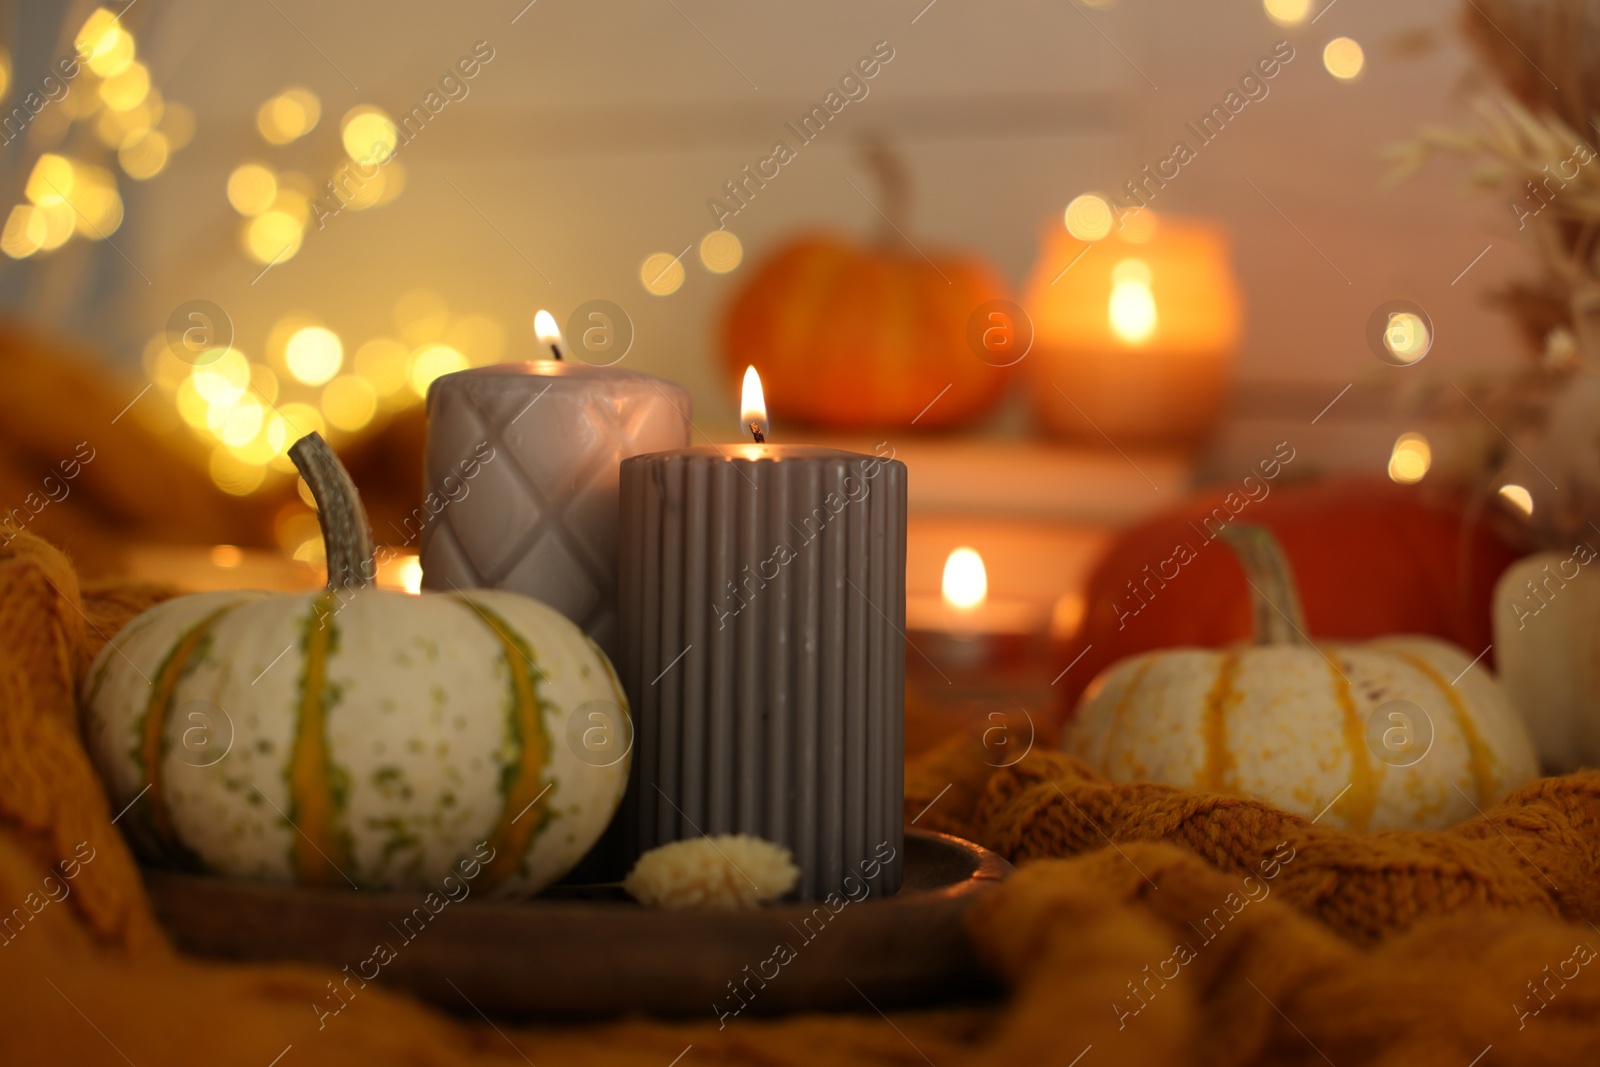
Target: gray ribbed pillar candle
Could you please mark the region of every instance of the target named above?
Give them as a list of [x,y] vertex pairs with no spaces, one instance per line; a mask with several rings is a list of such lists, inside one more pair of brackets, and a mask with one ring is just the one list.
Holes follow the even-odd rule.
[[663,452],[624,459],[621,469],[619,585],[620,667],[636,725],[633,774],[623,813],[628,855],[699,834],[749,833],[789,847],[801,871],[800,898],[894,893],[902,882],[905,514],[906,466],[891,458],[799,445],[744,444]]
[[577,623],[614,659],[618,650],[615,598],[618,464],[624,457],[688,444],[690,399],[683,387],[646,374],[574,361],[543,360],[481,367],[441,376],[429,389],[424,508],[428,520],[420,537],[424,590],[489,587],[521,593],[546,602]]

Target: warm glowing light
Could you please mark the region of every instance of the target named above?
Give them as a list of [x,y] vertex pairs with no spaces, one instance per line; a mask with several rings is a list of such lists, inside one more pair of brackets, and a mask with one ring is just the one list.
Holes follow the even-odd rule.
[[453,347],[461,351],[475,364],[491,363],[500,359],[505,349],[505,331],[495,319],[480,315],[466,315],[452,323],[444,340]]
[[1114,220],[1110,204],[1098,194],[1086,193],[1074,198],[1065,209],[1065,225],[1073,237],[1086,242],[1100,241],[1110,233]]
[[287,144],[310,132],[317,124],[321,117],[320,102],[315,94],[304,88],[292,87],[263,103],[257,114],[257,127],[264,139],[273,144]]
[[464,355],[452,347],[442,344],[430,344],[419,349],[411,356],[408,374],[411,386],[418,395],[425,397],[432,382],[443,375],[464,369],[469,365]]
[[73,190],[75,178],[75,169],[72,161],[63,156],[52,153],[46,153],[41,155],[30,172],[24,187],[24,193],[28,200],[38,205],[48,200],[68,197]]
[[1419,433],[1404,433],[1396,440],[1388,465],[1388,476],[1395,482],[1401,484],[1413,484],[1422,480],[1430,468],[1432,458],[1430,445],[1426,437]]
[[1125,212],[1120,221],[1120,233],[1123,240],[1133,244],[1145,244],[1151,241],[1155,235],[1157,226],[1156,212],[1148,208],[1137,208]]
[[91,12],[82,25],[74,39],[78,52],[91,60],[96,58],[115,47],[118,37],[123,34],[116,15],[103,6]]
[[983,603],[987,596],[988,586],[986,570],[982,557],[973,549],[968,547],[958,547],[951,552],[945,563],[942,580],[942,594],[946,604],[961,611],[970,611]]
[[164,107],[160,123],[161,129],[166,136],[172,149],[176,151],[184,147],[191,141],[194,134],[195,122],[193,111],[183,103],[171,102]]
[[699,245],[699,256],[704,266],[714,273],[727,273],[737,268],[742,261],[743,251],[741,242],[731,231],[718,230],[705,234]]
[[278,192],[277,180],[272,170],[260,163],[245,163],[234,169],[228,177],[226,192],[230,205],[243,216],[250,217],[258,216],[270,208]]
[[264,264],[280,263],[292,258],[299,250],[303,237],[302,223],[295,216],[273,208],[250,220],[244,231],[244,246],[249,255],[258,262]]
[[1513,483],[1504,485],[1499,490],[1499,495],[1525,517],[1530,516],[1535,508],[1531,493],[1523,486]]
[[101,82],[99,90],[100,97],[107,106],[117,111],[128,111],[143,102],[150,91],[149,70],[141,63],[133,62],[118,74]]
[[[290,442],[313,432],[325,435],[327,430],[323,417],[316,407],[301,402],[293,402],[279,406],[278,411],[286,424]],[[280,469],[287,471],[296,470],[286,454],[277,458],[276,462],[281,461]]]
[[368,425],[376,413],[377,405],[377,395],[372,385],[362,378],[352,375],[344,375],[334,379],[324,388],[321,401],[321,409],[329,424],[335,428],[350,432],[359,431]]
[[762,385],[757,371],[753,365],[747,367],[743,380],[741,392],[741,423],[744,430],[759,435],[764,438],[770,429],[767,416],[767,410]]
[[1400,362],[1408,364],[1414,362],[1427,353],[1431,342],[1425,321],[1419,315],[1409,312],[1398,312],[1391,314],[1383,334],[1383,344],[1386,350]]
[[217,545],[212,548],[209,554],[212,563],[220,568],[230,569],[238,567],[243,560],[243,553],[238,547],[231,545]]
[[556,359],[562,359],[560,330],[553,316],[546,309],[541,309],[536,312],[534,319],[534,328],[536,336],[541,346],[550,350]]
[[342,143],[348,156],[354,161],[369,165],[386,162],[394,153],[397,145],[397,131],[394,123],[382,110],[366,105],[362,105],[348,111],[341,122]]
[[1323,51],[1323,63],[1328,72],[1341,81],[1353,81],[1360,76],[1364,68],[1364,53],[1359,43],[1349,37],[1339,37],[1328,42]]
[[170,154],[170,147],[165,136],[160,131],[150,130],[141,134],[131,135],[118,149],[118,160],[125,173],[137,180],[145,180],[157,175],[166,167]]
[[1158,325],[1157,309],[1150,285],[1150,269],[1143,260],[1128,258],[1120,261],[1112,270],[1113,286],[1108,308],[1108,317],[1111,330],[1121,340],[1132,345],[1140,344],[1149,339]]
[[395,577],[401,589],[407,593],[414,594],[420,594],[423,571],[418,555],[408,553],[398,558],[395,567]]
[[45,219],[35,206],[25,204],[14,206],[7,218],[3,231],[0,235],[0,251],[15,259],[23,259],[42,249],[46,230]]
[[136,49],[133,37],[114,22],[101,33],[90,54],[86,64],[96,75],[105,78],[113,77],[124,72],[134,61]]
[[1264,0],[1265,12],[1272,21],[1283,26],[1292,26],[1303,22],[1310,13],[1310,0]]
[[238,402],[248,388],[250,379],[249,363],[245,356],[235,349],[229,348],[205,364],[194,366],[190,372],[190,379],[197,394],[207,405],[228,409]]
[[64,244],[75,232],[78,217],[70,202],[64,198],[55,196],[47,196],[41,200],[37,206],[37,210],[44,220],[45,228],[45,236],[42,245],[42,250],[52,250]]
[[410,350],[402,344],[390,338],[377,338],[362,345],[355,353],[353,362],[355,372],[367,381],[380,397],[389,397],[403,390],[408,381],[407,366]]
[[248,445],[258,434],[263,427],[265,409],[253,396],[244,395],[225,417],[217,431],[218,438],[225,444],[238,448]]
[[661,296],[671,295],[681,287],[686,273],[679,258],[663,251],[647,256],[640,266],[640,279],[645,289],[654,295]]
[[284,360],[290,374],[300,382],[313,386],[325,384],[339,372],[343,359],[343,348],[339,336],[332,331],[322,326],[309,326],[297,330],[286,342]]
[[225,492],[239,496],[247,495],[260,486],[265,476],[265,470],[262,466],[248,463],[236,456],[224,445],[218,445],[212,450],[209,466],[209,472],[214,483]]

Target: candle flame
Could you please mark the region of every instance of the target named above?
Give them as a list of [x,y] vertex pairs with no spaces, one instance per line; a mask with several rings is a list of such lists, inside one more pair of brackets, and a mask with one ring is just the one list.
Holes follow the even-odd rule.
[[1113,288],[1108,307],[1109,324],[1113,333],[1126,344],[1135,345],[1145,342],[1154,332],[1158,323],[1157,308],[1151,288],[1151,273],[1147,264],[1138,259],[1130,258],[1119,262],[1112,271]]
[[743,379],[741,409],[741,422],[745,429],[751,432],[755,440],[762,441],[769,430],[766,406],[762,386],[758,373],[752,365],[747,368]]
[[536,312],[534,319],[534,330],[539,341],[544,344],[550,344],[559,341],[561,336],[556,320],[547,310],[541,309]]
[[958,547],[952,551],[946,561],[942,581],[942,593],[946,604],[958,610],[969,611],[981,605],[986,599],[988,586],[985,566],[980,554],[970,547]]

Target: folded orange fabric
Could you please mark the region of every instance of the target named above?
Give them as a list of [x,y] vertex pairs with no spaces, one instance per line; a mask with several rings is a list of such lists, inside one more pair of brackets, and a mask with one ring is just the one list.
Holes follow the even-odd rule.
[[1008,770],[985,765],[981,745],[959,738],[908,769],[908,809],[918,822],[983,840],[1023,866],[972,911],[969,930],[980,954],[1012,989],[1004,1004],[877,1015],[815,1015],[765,1021],[524,1026],[457,1020],[377,987],[322,1030],[311,1006],[333,973],[306,966],[231,965],[186,959],[167,947],[77,736],[74,682],[116,628],[166,592],[136,585],[80,589],[69,563],[45,543],[25,536],[0,551],[0,1045],[5,1063],[145,1064],[601,1064],[813,1063],[930,1064],[1414,1064],[1524,1063],[1593,1062],[1600,1053],[1600,967],[1595,967],[1597,781],[1592,773],[1544,781],[1519,792],[1483,818],[1440,833],[1359,836],[1320,827],[1256,802],[1150,786],[1110,786],[1068,757],[1036,751]]

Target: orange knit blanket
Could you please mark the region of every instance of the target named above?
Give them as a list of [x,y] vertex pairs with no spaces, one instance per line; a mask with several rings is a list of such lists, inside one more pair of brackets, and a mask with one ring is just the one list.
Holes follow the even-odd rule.
[[933,1064],[1432,1064],[1584,1063],[1600,1061],[1600,869],[1600,773],[1545,780],[1519,792],[1482,818],[1443,832],[1351,836],[1250,801],[1152,786],[1110,786],[1068,757],[1037,751],[1007,771],[987,767],[976,744],[958,737],[908,768],[907,811],[921,825],[968,835],[1011,857],[1023,869],[973,909],[969,931],[981,955],[1012,990],[1003,1004],[891,1014],[819,1015],[728,1024],[628,1021],[574,1028],[455,1021],[402,996],[370,989],[340,1027],[319,1031],[309,1008],[332,973],[301,966],[233,966],[186,959],[173,951],[154,922],[135,867],[79,741],[73,690],[87,663],[127,619],[168,593],[136,584],[81,589],[69,563],[45,543],[23,535],[0,552],[0,917],[0,1062],[119,1065],[546,1064],[870,1063]]

